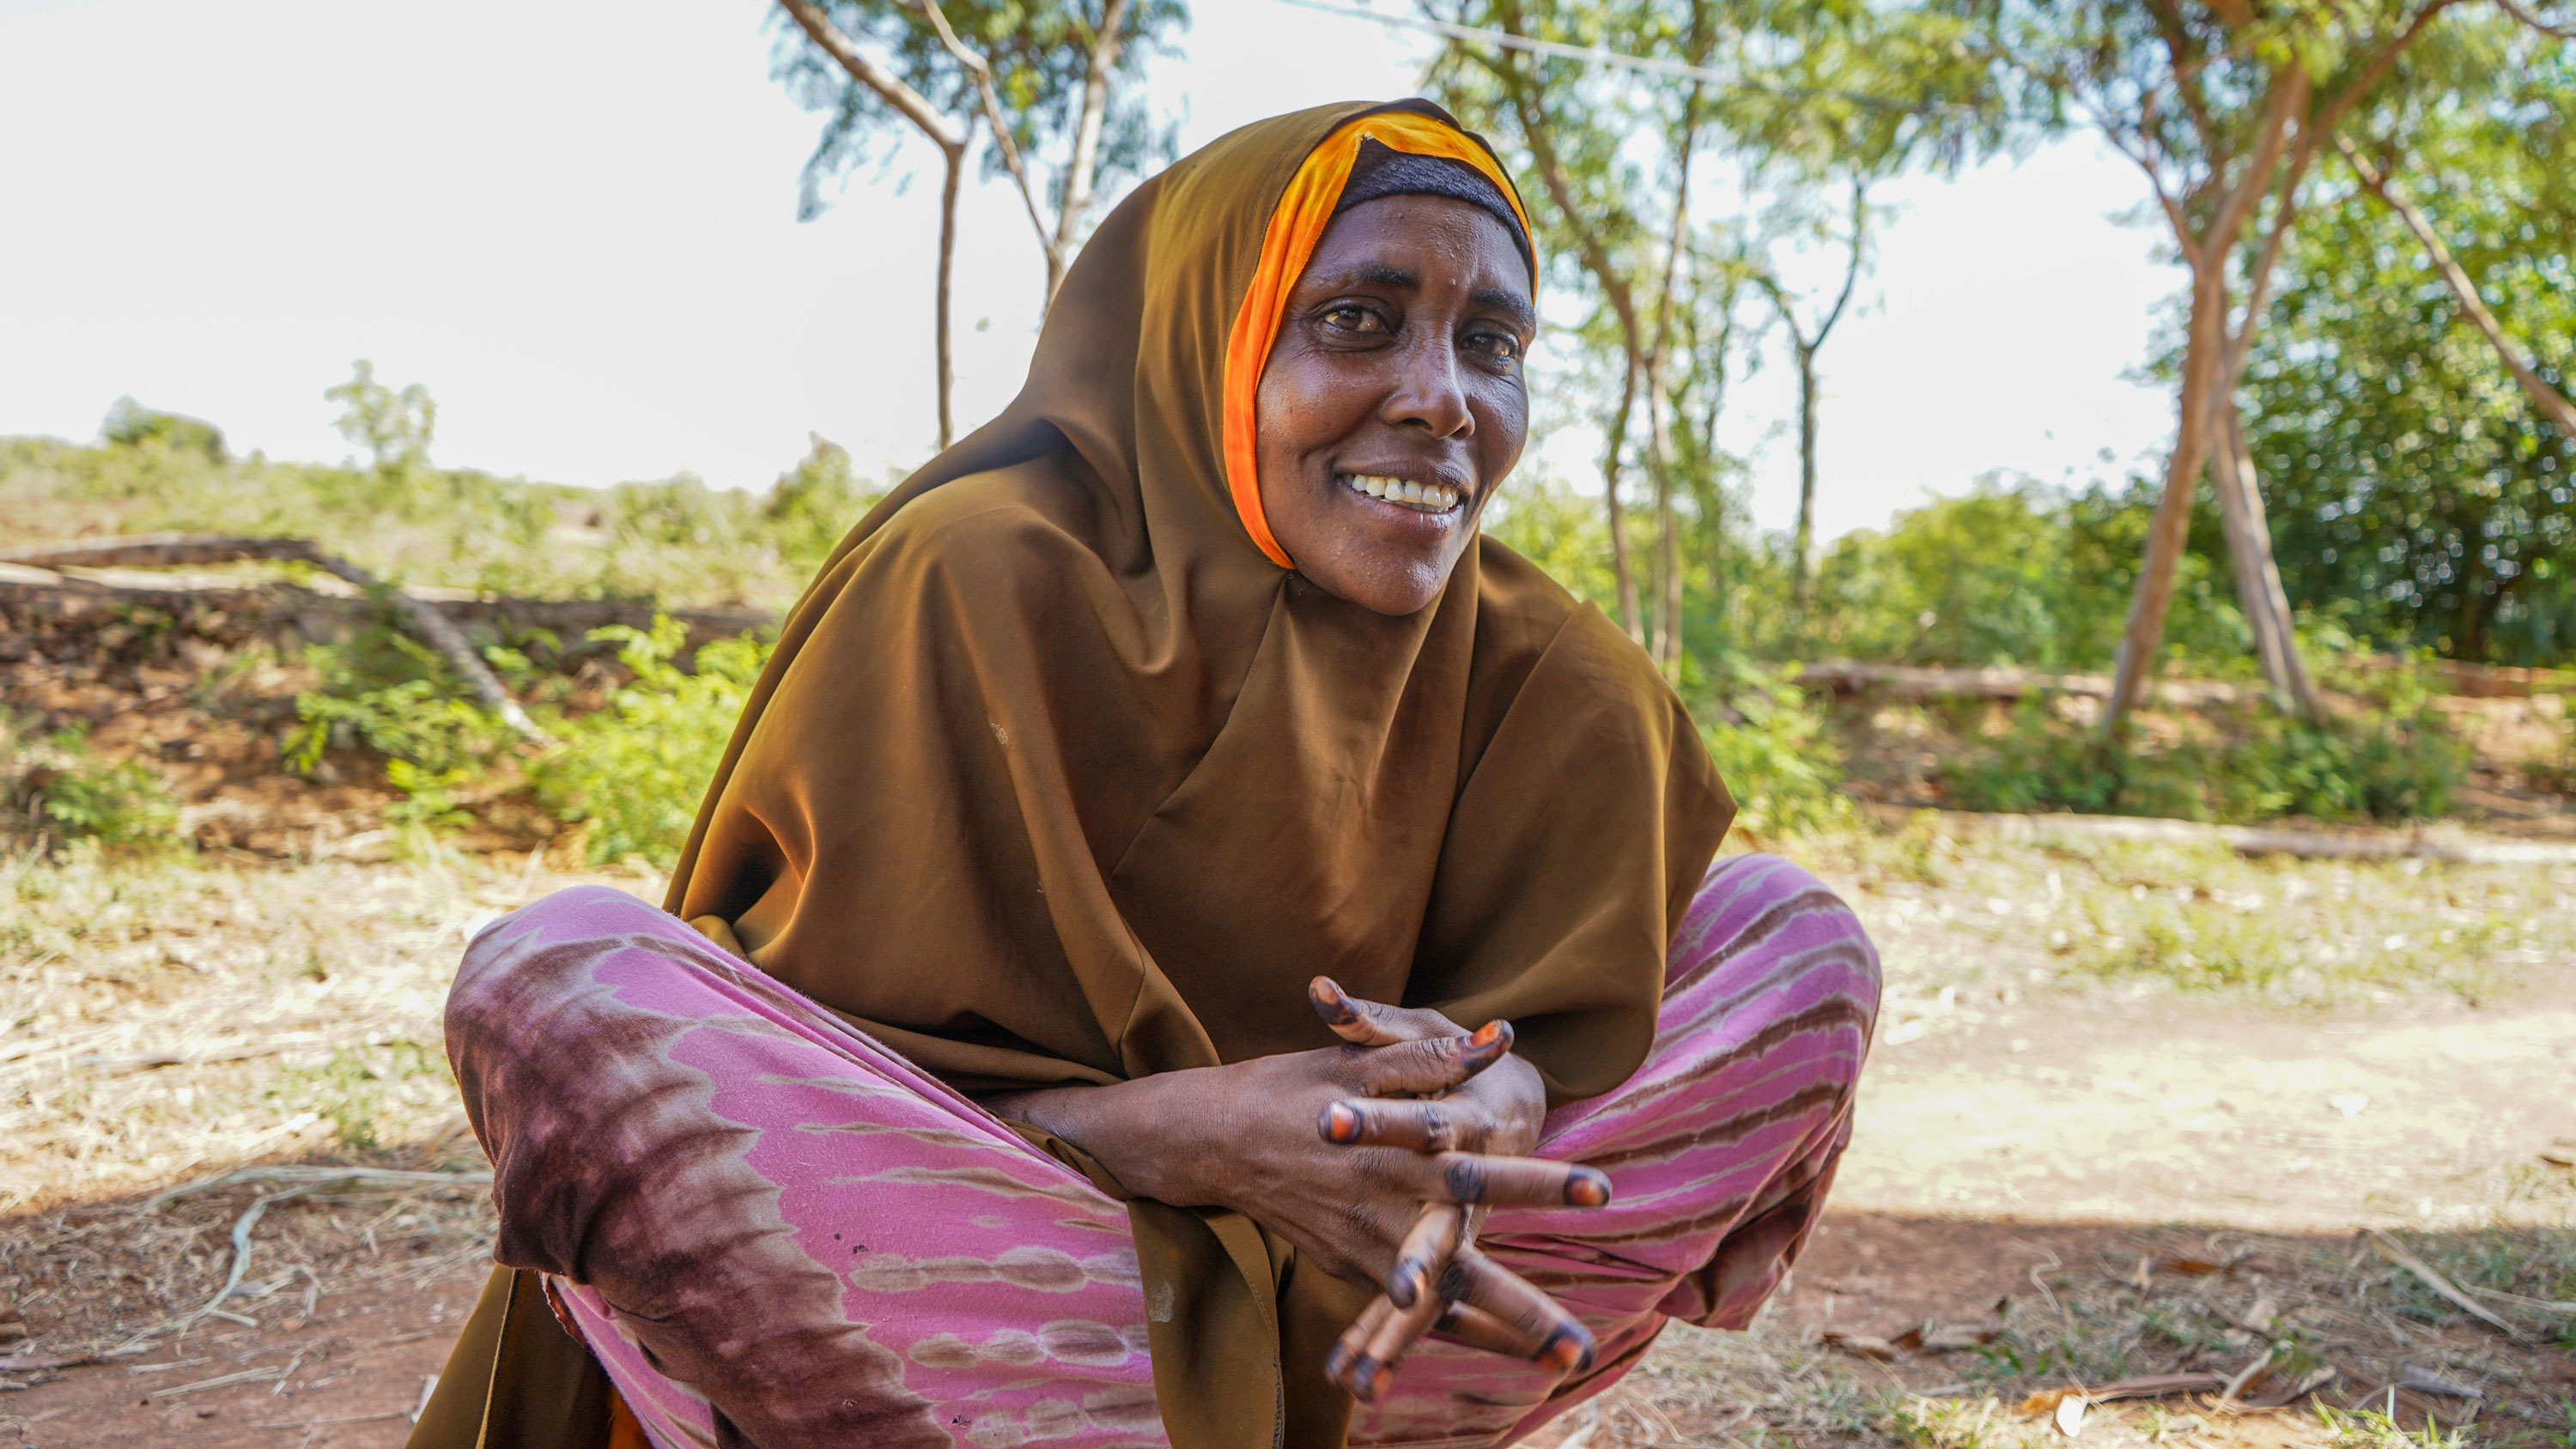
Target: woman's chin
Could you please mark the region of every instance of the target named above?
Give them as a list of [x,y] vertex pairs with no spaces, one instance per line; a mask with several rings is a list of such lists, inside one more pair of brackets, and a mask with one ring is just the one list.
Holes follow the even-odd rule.
[[1301,563],[1301,571],[1310,583],[1330,594],[1382,615],[1399,618],[1417,613],[1438,599],[1456,563],[1456,554],[1446,550],[1435,556],[1406,555],[1327,560],[1310,567]]

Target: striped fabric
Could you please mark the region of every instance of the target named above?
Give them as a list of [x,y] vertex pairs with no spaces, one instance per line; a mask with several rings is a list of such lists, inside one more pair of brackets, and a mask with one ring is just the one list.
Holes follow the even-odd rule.
[[[601,887],[552,895],[488,930],[471,945],[448,1006],[448,1048],[479,1135],[495,1165],[501,1262],[546,1273],[549,1301],[592,1349],[658,1449],[691,1445],[1140,1446],[1164,1444],[1146,1347],[1146,1307],[1124,1208],[962,1096],[658,910]],[[1598,1211],[1495,1210],[1481,1236],[1490,1253],[1582,1314],[1602,1342],[1598,1365],[1579,1382],[1436,1339],[1420,1347],[1352,1426],[1353,1444],[1474,1445],[1505,1443],[1617,1380],[1669,1318],[1740,1327],[1774,1288],[1814,1222],[1842,1144],[1877,996],[1876,958],[1850,912],[1800,868],[1768,856],[1721,860],[1677,933],[1657,1042],[1645,1065],[1623,1088],[1552,1113],[1538,1153],[1600,1166],[1615,1182],[1614,1204]]]

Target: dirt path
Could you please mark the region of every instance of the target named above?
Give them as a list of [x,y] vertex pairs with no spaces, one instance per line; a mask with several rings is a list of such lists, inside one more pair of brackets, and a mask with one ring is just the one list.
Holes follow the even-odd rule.
[[2051,996],[1988,1009],[1985,1021],[1877,1050],[1864,1086],[1857,1137],[1836,1184],[1839,1207],[1880,1212],[2122,1222],[2194,1222],[2283,1231],[2483,1226],[2494,1221],[2564,1225],[2576,1203],[2576,1178],[2542,1158],[2576,1144],[2576,990],[2562,969],[2482,1008],[2437,998],[2342,1015],[2271,1013],[2173,995],[2130,1001]]

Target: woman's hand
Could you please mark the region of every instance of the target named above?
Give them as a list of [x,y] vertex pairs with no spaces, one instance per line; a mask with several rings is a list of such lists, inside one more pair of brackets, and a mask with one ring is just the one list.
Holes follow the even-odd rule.
[[[1550,1297],[1482,1255],[1471,1245],[1485,1208],[1435,1200],[1425,1205],[1401,1247],[1381,1293],[1347,1330],[1328,1359],[1327,1372],[1364,1402],[1375,1397],[1387,1374],[1428,1330],[1439,1329],[1475,1346],[1539,1361],[1561,1373],[1588,1363],[1594,1346],[1589,1332]],[[1536,1144],[1545,1112],[1545,1086],[1525,1061],[1507,1056],[1437,1099],[1412,1101],[1348,1100],[1329,1107],[1317,1127],[1327,1140],[1354,1146],[1397,1147],[1434,1155],[1461,1147],[1460,1118],[1490,1124],[1475,1148],[1519,1156]],[[1411,1010],[1350,997],[1327,977],[1310,984],[1310,998],[1328,1026],[1355,1046],[1380,1048],[1457,1033],[1460,1028],[1436,1012]],[[1565,1205],[1598,1206],[1608,1202],[1608,1180],[1589,1168],[1568,1174]],[[1509,1025],[1497,1022],[1477,1034],[1495,1033],[1509,1043]]]
[[1590,1335],[1555,1302],[1474,1251],[1468,1210],[1491,1204],[1592,1205],[1607,1201],[1608,1180],[1592,1169],[1527,1157],[1545,1107],[1535,1069],[1509,1055],[1511,1029],[1498,1022],[1470,1035],[1437,1014],[1357,1001],[1320,978],[1313,992],[1316,1009],[1350,1045],[1148,1077],[1116,1085],[991,1094],[983,1099],[992,1110],[1056,1133],[1094,1155],[1133,1192],[1178,1205],[1232,1207],[1286,1238],[1324,1272],[1389,1289],[1353,1327],[1332,1367],[1337,1379],[1365,1398],[1421,1332],[1438,1325],[1470,1342],[1570,1367],[1590,1354]]

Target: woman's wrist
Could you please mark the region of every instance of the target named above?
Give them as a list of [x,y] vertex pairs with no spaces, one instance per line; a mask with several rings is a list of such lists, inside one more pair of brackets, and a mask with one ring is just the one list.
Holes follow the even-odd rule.
[[1131,1193],[1180,1206],[1223,1205],[1216,1182],[1203,1170],[1212,1164],[1205,1121],[1210,1104],[1208,1092],[1189,1090],[1189,1079],[1203,1075],[1196,1069],[1101,1085],[1038,1089],[984,1095],[983,1104],[997,1114],[1059,1136],[1095,1159]]

